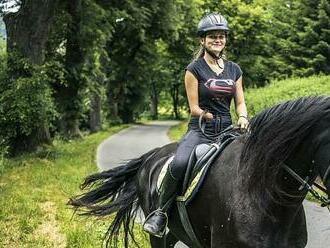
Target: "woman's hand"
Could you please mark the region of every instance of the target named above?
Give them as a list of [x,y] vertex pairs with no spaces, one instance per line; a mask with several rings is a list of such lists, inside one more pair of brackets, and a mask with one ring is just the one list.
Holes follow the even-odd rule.
[[247,117],[245,116],[239,116],[238,121],[237,123],[240,128],[243,129],[247,129],[249,122]]
[[213,118],[213,114],[209,112],[207,112],[203,114],[203,118],[206,120],[212,120]]

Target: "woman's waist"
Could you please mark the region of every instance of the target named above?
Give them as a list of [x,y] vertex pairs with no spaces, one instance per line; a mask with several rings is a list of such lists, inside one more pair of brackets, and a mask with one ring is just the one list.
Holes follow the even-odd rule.
[[[207,129],[212,130],[215,128],[217,132],[219,129],[223,129],[232,124],[232,120],[230,115],[213,115],[213,119],[206,119],[208,120],[203,119],[202,122],[203,126]],[[189,127],[194,128],[200,128],[201,123],[200,122],[200,118],[196,116],[191,116],[189,123]]]
[[[214,113],[207,111],[208,112],[212,114],[213,115],[213,119],[206,119],[208,120],[203,119],[203,121],[207,122],[211,122],[217,119],[226,120],[231,120],[231,116],[230,113],[224,113],[218,114],[220,113]],[[195,121],[199,122],[200,116],[197,116],[191,115],[190,120]]]

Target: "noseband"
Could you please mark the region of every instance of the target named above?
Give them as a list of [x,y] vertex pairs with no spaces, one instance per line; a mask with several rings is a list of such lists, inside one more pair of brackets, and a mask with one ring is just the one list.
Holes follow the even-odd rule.
[[[315,198],[321,202],[321,207],[327,207],[330,212],[330,207],[329,209],[330,204],[330,200],[329,196],[326,198],[318,193],[309,183],[308,180],[309,180],[309,176],[307,176],[305,180],[302,178],[294,171],[288,166],[285,164],[283,164],[283,168],[294,178],[301,184],[301,187],[299,189],[300,191],[304,189],[307,189],[313,196]],[[326,193],[327,195],[326,189],[325,189],[317,183],[313,182],[313,186],[314,185],[324,193]],[[330,166],[329,166],[323,178],[323,183],[326,180],[330,173]],[[312,163],[314,164],[314,160]]]

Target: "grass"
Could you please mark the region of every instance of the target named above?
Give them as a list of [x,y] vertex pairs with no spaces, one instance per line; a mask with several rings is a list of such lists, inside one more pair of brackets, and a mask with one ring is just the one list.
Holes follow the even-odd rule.
[[169,130],[167,134],[171,141],[178,141],[184,134],[187,130],[187,121],[183,121],[178,124],[179,125],[172,126]]
[[[57,140],[54,144],[46,153],[26,155],[14,159],[2,160],[2,167],[0,177],[0,247],[12,248],[23,247],[101,247],[102,238],[111,220],[111,217],[97,221],[81,217],[73,214],[66,204],[69,198],[80,193],[79,186],[84,177],[96,171],[95,157],[97,145],[103,140],[127,126],[121,125],[86,137],[82,140],[74,141],[67,143]],[[143,247],[148,247],[146,236],[137,234],[138,238]]]
[[305,78],[293,78],[285,80],[271,82],[268,86],[261,88],[253,89],[253,88],[245,90],[245,96],[248,109],[249,115],[252,116],[259,112],[263,109],[271,106],[283,101],[294,99],[304,96],[313,95],[326,95],[330,96],[330,76],[313,76]]

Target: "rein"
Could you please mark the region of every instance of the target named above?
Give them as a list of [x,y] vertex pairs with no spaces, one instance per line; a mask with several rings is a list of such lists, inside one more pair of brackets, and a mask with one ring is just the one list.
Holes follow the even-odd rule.
[[[311,185],[308,183],[309,177],[306,177],[305,181],[303,178],[302,178],[294,171],[288,166],[285,164],[283,164],[283,168],[294,178],[300,183],[301,183],[301,187],[299,189],[300,191],[304,189],[307,189],[313,196],[315,198],[321,202],[321,207],[327,207],[330,212],[330,210],[329,205],[330,207],[330,200],[328,196],[328,199],[321,195],[315,190],[313,189],[312,185]],[[313,185],[314,185],[324,193],[328,194],[327,193],[326,190],[321,186],[318,184],[314,182]],[[330,167],[329,165],[327,172],[328,172]]]
[[[214,134],[207,134],[205,131],[206,122],[204,121],[203,120],[204,114],[208,112],[206,111],[204,111],[200,114],[198,122],[199,126],[199,130],[201,131],[204,136],[210,139],[215,139],[215,137],[217,141],[221,140],[223,135],[227,133],[229,131],[238,128],[233,125],[231,125],[219,132]],[[221,118],[216,117],[215,122],[216,120],[215,129],[218,130],[219,130],[221,126]],[[220,121],[220,125],[219,123]]]
[[208,137],[206,138],[210,138],[212,139],[218,136],[220,136],[218,135],[222,133],[222,132],[214,134],[207,134],[205,133],[205,129],[206,123],[204,122],[203,121],[204,114],[208,112],[206,111],[204,111],[200,114],[198,124],[199,124],[199,128],[204,136]]

